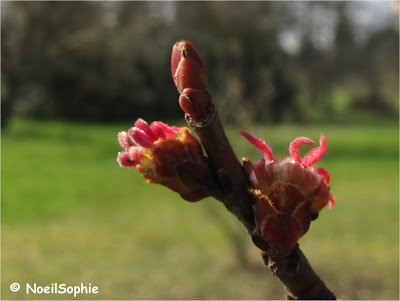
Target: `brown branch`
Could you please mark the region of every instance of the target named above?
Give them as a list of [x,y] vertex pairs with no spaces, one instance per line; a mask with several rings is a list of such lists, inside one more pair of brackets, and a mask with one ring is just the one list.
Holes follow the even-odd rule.
[[254,203],[254,197],[249,193],[247,185],[247,177],[242,166],[238,160],[229,142],[222,125],[216,109],[213,103],[210,103],[207,115],[198,122],[186,113],[186,119],[189,125],[192,127],[199,137],[201,142],[205,149],[209,158],[210,164],[218,178],[223,192],[222,197],[218,199],[223,202],[229,211],[231,211],[242,223],[251,234],[255,227],[254,216],[252,206]]
[[290,254],[282,254],[270,248],[263,238],[256,233],[253,209],[252,207],[255,201],[253,197],[249,192],[249,184],[248,179],[230,144],[226,135],[214,104],[211,102],[208,108],[208,114],[199,120],[194,120],[190,115],[186,114],[186,119],[188,123],[194,130],[197,134],[207,153],[211,166],[216,174],[223,192],[222,197],[218,199],[224,203],[228,210],[232,212],[242,223],[251,235],[256,246],[263,250],[262,255],[264,262],[286,287],[290,294],[288,299],[336,299],[333,293],[328,289],[324,283],[313,270],[305,256],[297,245]]
[[308,300],[313,299],[336,300],[335,295],[328,289],[324,283],[311,267],[308,261],[298,245],[292,250],[289,256],[281,256],[272,250],[262,252],[262,256],[265,264],[270,268],[274,275],[276,275],[286,287],[292,296],[288,296],[289,299],[295,299]]

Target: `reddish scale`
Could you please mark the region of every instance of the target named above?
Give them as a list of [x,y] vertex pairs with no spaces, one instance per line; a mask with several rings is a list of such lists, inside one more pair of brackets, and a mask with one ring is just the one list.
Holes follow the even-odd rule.
[[185,113],[189,115],[195,120],[199,120],[207,115],[208,111],[208,107],[211,101],[211,97],[206,91],[197,89],[189,88],[185,88],[182,92],[181,97],[180,95],[179,102],[180,106]]

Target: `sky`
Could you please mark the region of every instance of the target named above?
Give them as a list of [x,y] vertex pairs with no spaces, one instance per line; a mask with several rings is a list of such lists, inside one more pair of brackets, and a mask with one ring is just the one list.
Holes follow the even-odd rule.
[[[301,39],[305,34],[312,33],[311,39],[316,47],[320,49],[325,49],[331,47],[334,42],[334,32],[336,23],[338,18],[334,11],[330,10],[325,6],[321,6],[315,5],[311,8],[304,5],[306,1],[293,2],[293,11],[296,17],[304,26],[290,28],[282,33],[280,37],[281,46],[289,53],[297,53],[301,44]],[[349,9],[347,11],[349,19],[356,25],[354,34],[357,42],[363,43],[371,32],[372,33],[388,26],[399,28],[399,14],[396,15],[395,1],[377,0],[379,1],[347,1]]]

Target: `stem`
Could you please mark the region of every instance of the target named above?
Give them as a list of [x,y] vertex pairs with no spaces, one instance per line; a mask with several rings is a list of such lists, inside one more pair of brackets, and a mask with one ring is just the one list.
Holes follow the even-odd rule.
[[189,125],[194,129],[206,151],[212,167],[218,178],[223,191],[223,197],[219,200],[223,202],[229,211],[231,211],[245,226],[249,233],[253,232],[255,227],[254,216],[252,206],[255,201],[253,197],[248,190],[248,181],[244,170],[237,158],[232,148],[226,135],[214,104],[210,103],[207,116],[198,121],[194,120],[190,115],[186,114],[186,119]]
[[315,272],[310,265],[304,254],[301,250],[298,245],[292,250],[289,256],[281,256],[272,250],[262,252],[262,256],[265,264],[271,269],[272,273],[278,277],[292,295],[287,297],[290,299],[297,299],[308,300],[313,299],[336,300],[335,295],[327,288],[325,284]]

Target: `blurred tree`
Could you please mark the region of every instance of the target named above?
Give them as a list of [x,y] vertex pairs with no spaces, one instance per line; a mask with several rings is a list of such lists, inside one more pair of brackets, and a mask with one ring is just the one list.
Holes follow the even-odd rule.
[[360,66],[364,72],[362,72],[362,77],[366,86],[361,93],[357,93],[354,104],[355,108],[367,110],[372,110],[376,112],[385,114],[392,113],[393,117],[397,118],[399,109],[398,96],[399,74],[397,67],[399,64],[399,34],[397,30],[391,28],[378,31],[370,35],[361,53],[359,62]]
[[[396,116],[398,112],[398,87],[398,69],[394,66],[398,66],[398,27],[392,26],[389,21],[377,31],[368,31],[364,42],[359,35],[360,30],[354,17],[354,9],[361,9],[352,2],[337,1],[339,2],[302,2],[303,9],[297,22],[303,23],[300,50],[294,55],[291,66],[292,73],[299,86],[297,113],[304,121],[315,118],[318,113],[317,120],[356,120],[360,109],[375,115],[383,114],[387,117],[391,115]],[[332,32],[315,32],[315,20],[304,18],[305,14],[316,9],[328,19],[328,15],[334,20]],[[321,40],[323,35],[324,40],[329,40],[329,35],[332,35],[332,42],[321,46],[316,41]],[[306,110],[312,106],[314,110]]]
[[[357,7],[355,3],[336,1],[274,2],[145,2],[114,1],[106,2],[2,2],[2,124],[6,124],[11,113],[42,117],[105,121],[132,120],[140,116],[150,120],[165,118],[173,119],[182,115],[177,102],[178,95],[172,83],[169,64],[170,51],[174,42],[180,39],[190,39],[202,53],[209,71],[210,87],[224,120],[232,122],[268,122],[322,120],[336,116],[330,113],[338,94],[345,95],[351,102],[347,109],[363,107],[372,110],[374,106],[398,111],[397,99],[398,69],[398,29],[385,24],[379,31],[369,32],[363,44],[358,41],[354,11]],[[292,32],[293,40],[300,46],[287,52],[282,43],[282,33]]]
[[[2,101],[7,109],[1,116],[7,120],[7,116],[15,109],[16,101],[23,100],[19,105],[21,110],[25,109],[35,116],[57,114],[58,105],[63,102],[63,97],[73,101],[69,96],[77,92],[71,84],[79,80],[79,77],[72,78],[76,69],[76,65],[72,63],[73,58],[69,54],[70,49],[81,40],[73,39],[71,35],[85,36],[81,29],[88,30],[85,35],[91,35],[89,29],[94,27],[99,11],[93,2],[85,2],[78,4],[81,9],[77,10],[76,3],[60,2],[13,2],[7,4],[6,8],[2,10],[2,74],[4,74],[3,84],[6,91],[2,96]],[[40,95],[40,100],[33,100],[29,97],[32,93],[36,97]]]
[[[10,4],[4,14],[2,30],[3,47],[2,58],[4,92],[2,96],[4,122],[7,116],[14,110],[38,117],[57,117],[84,120],[105,120],[134,119],[136,114],[141,114],[148,118],[145,111],[155,113],[154,119],[159,115],[179,112],[177,103],[174,110],[162,103],[165,94],[177,93],[171,84],[168,59],[170,46],[157,49],[154,42],[147,34],[151,31],[162,34],[159,29],[163,24],[156,24],[149,21],[143,22],[142,12],[149,5],[140,2],[130,3],[121,2],[111,6],[96,2],[18,2]],[[40,99],[32,99],[31,95]]]

